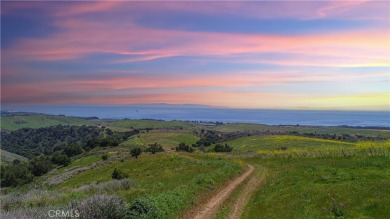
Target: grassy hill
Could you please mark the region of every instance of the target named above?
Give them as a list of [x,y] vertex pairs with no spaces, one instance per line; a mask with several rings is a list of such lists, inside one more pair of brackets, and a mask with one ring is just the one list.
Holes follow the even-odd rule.
[[76,117],[60,116],[54,115],[34,114],[29,115],[21,115],[1,116],[1,129],[13,131],[18,129],[25,128],[36,128],[47,127],[57,125],[73,125],[77,126],[88,125],[95,125],[97,124],[93,121],[81,118]]
[[[386,218],[390,213],[390,183],[389,173],[390,139],[373,138],[369,140],[357,138],[352,141],[345,139],[324,139],[317,136],[310,137],[288,132],[294,131],[302,133],[313,132],[332,135],[336,133],[356,135],[364,133],[375,137],[380,134],[387,135],[387,131],[332,127],[273,126],[250,124],[239,124],[211,125],[178,121],[136,120],[121,120],[119,121],[100,121],[107,127],[117,127],[114,131],[153,128],[153,130],[142,130],[126,137],[119,135],[123,141],[118,146],[108,145],[98,145],[70,158],[72,162],[66,166],[58,166],[41,176],[34,176],[33,182],[17,187],[2,188],[1,210],[6,218],[29,218],[31,214],[39,218],[44,217],[49,209],[66,209],[71,205],[79,209],[89,208],[92,213],[107,206],[121,213],[130,212],[133,218],[186,218],[182,216],[200,209],[197,207],[213,199],[216,193],[224,189],[251,165],[255,172],[241,183],[232,193],[226,194],[226,199],[219,209],[217,218],[229,218],[234,210],[235,203],[242,202],[243,215],[239,218]],[[216,142],[220,139],[231,139],[223,142],[233,147],[233,151],[221,153],[211,152],[213,145],[205,147],[207,152],[196,150],[192,153],[171,151],[181,142],[190,145],[209,135],[218,136]],[[166,151],[153,154],[144,150],[138,159],[131,156],[130,149],[137,147],[144,149],[151,143],[160,143]],[[118,180],[112,178],[115,168],[129,177]],[[4,156],[10,160],[19,155],[1,151]],[[31,135],[20,135],[29,140]],[[233,138],[221,138],[225,135]],[[87,120],[79,122],[95,122]],[[104,136],[109,135],[107,129]],[[96,218],[94,215],[86,218]],[[62,136],[62,131],[57,135]],[[246,189],[252,186],[252,190]]]
[[200,139],[189,131],[177,131],[152,131],[143,133],[133,136],[128,140],[122,143],[121,146],[140,146],[145,147],[150,144],[157,143],[161,144],[166,150],[176,147],[181,143],[184,143],[190,145],[194,143]]
[[288,150],[299,149],[304,148],[310,150],[310,149],[331,148],[343,148],[355,145],[353,143],[338,141],[306,137],[299,136],[281,135],[266,135],[264,136],[252,136],[235,139],[227,142],[226,143],[230,145],[234,148],[233,153],[239,153],[256,152],[260,150],[266,150],[270,151],[279,150]]
[[1,164],[7,165],[12,163],[15,159],[22,161],[28,161],[28,159],[27,158],[4,150],[0,149],[1,159]]
[[368,129],[362,129],[350,127],[340,127],[336,126],[332,127],[318,126],[278,126],[258,124],[246,123],[233,123],[231,124],[226,124],[213,127],[212,129],[217,131],[226,132],[266,132],[283,133],[296,132],[302,134],[306,133],[327,134],[331,135],[336,134],[363,135],[373,137],[379,136],[390,137],[390,130]]
[[269,175],[266,183],[253,194],[245,208],[242,218],[246,219],[279,218],[388,218],[390,211],[390,162],[388,162],[389,157],[361,157],[359,158],[324,158],[320,159],[306,158],[298,158],[288,161],[282,158],[264,159],[248,159],[247,162],[267,168]]
[[197,127],[199,126],[195,123],[188,122],[182,121],[172,121],[152,120],[133,120],[125,119],[123,120],[115,121],[108,126],[113,127],[129,129],[142,129],[149,128],[158,129],[167,128],[188,129],[192,129]]

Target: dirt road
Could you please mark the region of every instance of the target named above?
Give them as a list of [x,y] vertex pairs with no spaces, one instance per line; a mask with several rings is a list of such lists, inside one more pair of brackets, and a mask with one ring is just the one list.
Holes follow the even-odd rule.
[[254,174],[253,174],[249,180],[245,185],[243,191],[242,190],[234,205],[234,209],[230,216],[229,215],[229,219],[239,219],[241,215],[245,205],[248,201],[250,197],[251,194],[263,183],[266,177],[266,173],[264,170],[261,175],[260,178]]
[[255,168],[251,165],[247,165],[247,170],[242,174],[229,183],[228,185],[221,190],[214,196],[205,204],[204,205],[199,207],[196,213],[193,214],[191,218],[198,219],[208,219],[215,218],[216,213],[219,207],[234,189],[253,173],[254,169]]

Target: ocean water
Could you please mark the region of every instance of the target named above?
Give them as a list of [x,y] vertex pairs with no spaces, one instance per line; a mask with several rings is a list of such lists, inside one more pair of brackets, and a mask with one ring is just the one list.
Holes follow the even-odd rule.
[[226,123],[232,123],[236,122],[266,124],[273,125],[310,125],[333,126],[345,125],[352,126],[371,126],[390,127],[390,112],[382,111],[333,111],[311,110],[276,110],[254,109],[231,109],[192,105],[179,105],[156,104],[152,105],[138,105],[116,106],[10,106],[2,107],[2,110],[7,110],[23,112],[33,112],[60,115],[87,117],[96,117],[108,119],[121,119],[125,118],[134,119],[150,119],[173,120],[200,121],[218,121]]

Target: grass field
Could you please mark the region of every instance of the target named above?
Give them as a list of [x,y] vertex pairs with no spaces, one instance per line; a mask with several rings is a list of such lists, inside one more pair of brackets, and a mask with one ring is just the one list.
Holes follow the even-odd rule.
[[128,140],[122,143],[121,146],[138,146],[145,147],[149,144],[158,143],[162,145],[164,149],[169,150],[177,146],[181,143],[185,143],[190,145],[196,142],[200,138],[194,135],[193,135],[191,131],[181,131],[152,131],[133,136]]
[[4,150],[0,149],[1,159],[1,164],[7,165],[12,163],[15,159],[22,161],[28,161],[28,159],[27,158]]
[[257,132],[255,131],[263,132],[267,132],[267,131],[276,133],[297,132],[301,134],[307,133],[326,134],[332,135],[334,134],[338,135],[338,134],[361,135],[373,137],[379,136],[390,137],[390,130],[363,129],[340,127],[311,126],[275,126],[259,124],[243,123],[235,123],[231,124],[227,124],[216,126],[211,129],[223,132]]
[[361,157],[357,158],[325,158],[321,159],[311,158],[283,159],[284,158],[262,159],[248,159],[247,162],[268,168],[269,176],[265,185],[258,189],[247,205],[242,218],[358,218],[387,218],[390,211],[390,163],[388,157]]
[[26,116],[16,115],[14,116],[5,116],[1,117],[1,129],[10,130],[15,130],[23,128],[36,128],[47,127],[61,124],[64,125],[74,125],[78,126],[87,125],[97,125],[93,121],[80,118],[63,116],[47,115],[28,115]]
[[[102,121],[104,125],[122,131],[138,128],[155,128],[132,136],[117,147],[97,147],[85,153],[73,157],[70,165],[56,169],[40,177],[36,177],[33,183],[20,187],[2,189],[1,210],[14,215],[27,210],[45,212],[47,208],[62,208],[70,203],[77,202],[102,194],[123,198],[128,208],[141,203],[141,208],[154,209],[144,218],[180,218],[188,213],[190,209],[204,203],[216,192],[241,173],[245,165],[249,164],[255,167],[253,174],[237,186],[217,210],[216,218],[221,219],[230,217],[236,203],[240,202],[248,187],[253,187],[249,196],[245,196],[246,204],[241,218],[386,218],[390,213],[390,140],[383,140],[350,142],[282,134],[291,131],[325,134],[363,134],[369,136],[388,136],[388,131],[329,127],[273,126],[250,124],[230,124],[214,126],[178,121],[132,120]],[[199,140],[194,132],[203,128],[227,132],[263,132],[256,136],[246,136],[225,142],[234,148],[231,153],[202,152],[198,149],[193,153],[177,152],[171,149],[182,143],[192,144]],[[20,120],[13,125],[50,125],[56,122],[63,124],[70,123],[81,125],[84,121],[98,125],[92,121],[73,118],[63,120],[59,117],[47,118],[42,123],[35,114],[24,123]],[[145,148],[151,143],[160,143],[166,151],[155,154],[143,152],[139,158],[132,158],[129,150],[135,147]],[[111,179],[114,168],[128,174],[128,178],[120,181]],[[10,161],[17,156],[1,150],[2,159]],[[103,154],[109,155],[107,160],[102,159]],[[257,185],[255,179],[265,183]],[[266,135],[267,131],[274,133]]]
[[[176,154],[169,155],[165,153],[155,154],[143,154],[137,159],[129,157],[129,154],[120,153],[117,155],[112,155],[112,157],[119,155],[120,159],[109,159],[97,168],[88,169],[79,173],[57,186],[46,188],[48,189],[38,192],[44,195],[39,202],[37,199],[21,198],[25,196],[30,198],[32,190],[19,195],[20,199],[14,198],[3,197],[2,209],[6,208],[11,211],[27,207],[34,207],[63,206],[72,201],[84,199],[95,194],[114,194],[125,198],[130,204],[139,199],[148,199],[153,206],[157,209],[158,218],[172,218],[179,215],[193,204],[200,201],[205,194],[219,187],[222,183],[238,174],[242,168],[239,164],[228,160],[208,159],[198,159],[186,155]],[[87,185],[102,185],[112,182],[111,176],[115,167],[128,174],[131,181],[130,188],[105,191],[104,190],[86,191]],[[100,161],[97,160],[98,155],[92,155],[78,159],[70,166],[59,172],[60,174],[77,167],[86,167]]]
[[285,150],[291,150],[300,148],[311,149],[318,149],[326,147],[341,148],[350,147],[354,145],[353,143],[337,141],[323,139],[304,137],[299,136],[279,135],[266,135],[264,136],[252,136],[235,139],[227,142],[226,143],[230,145],[234,148],[233,151],[235,153],[255,153],[258,151],[270,151],[281,150],[282,147],[284,151]]

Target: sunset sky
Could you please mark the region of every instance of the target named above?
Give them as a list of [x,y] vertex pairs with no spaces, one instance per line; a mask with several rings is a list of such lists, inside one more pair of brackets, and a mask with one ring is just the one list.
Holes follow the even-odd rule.
[[390,110],[390,1],[301,1],[219,2],[140,2],[118,1],[74,2],[5,2],[1,1],[1,105],[56,105],[89,104],[94,105],[162,103],[179,104],[203,104],[222,107],[241,108]]

